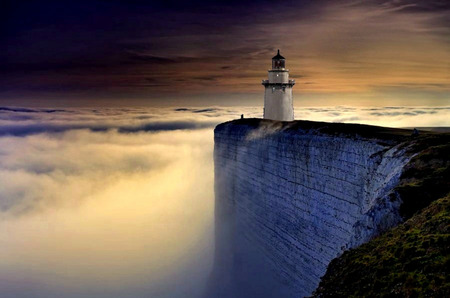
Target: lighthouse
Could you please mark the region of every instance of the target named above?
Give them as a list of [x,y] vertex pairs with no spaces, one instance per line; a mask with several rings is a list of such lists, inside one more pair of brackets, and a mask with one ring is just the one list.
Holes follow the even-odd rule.
[[296,80],[289,80],[289,70],[285,68],[285,58],[280,55],[279,49],[277,55],[272,58],[272,69],[268,71],[268,80],[263,80],[261,84],[265,86],[264,103],[264,119],[269,119],[281,121],[294,121],[294,116],[292,90]]

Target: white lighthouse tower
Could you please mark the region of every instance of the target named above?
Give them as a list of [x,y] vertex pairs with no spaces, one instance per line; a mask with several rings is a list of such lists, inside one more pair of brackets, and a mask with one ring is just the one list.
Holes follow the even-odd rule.
[[285,68],[285,58],[280,55],[279,49],[277,55],[272,58],[272,69],[268,71],[268,80],[263,80],[261,84],[265,86],[264,105],[264,119],[269,119],[281,121],[294,121],[294,116],[292,90],[296,80],[289,80],[289,70]]

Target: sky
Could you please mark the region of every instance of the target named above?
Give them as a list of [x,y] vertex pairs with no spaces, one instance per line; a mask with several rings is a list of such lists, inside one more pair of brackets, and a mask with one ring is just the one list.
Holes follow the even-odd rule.
[[296,82],[294,89],[295,105],[307,106],[328,105],[448,105],[450,101],[450,7],[449,1],[403,0],[276,1],[276,6],[273,1],[107,1],[95,0],[59,1],[45,0],[13,1],[7,0],[0,3],[0,102],[9,105],[48,106],[88,105],[92,106],[127,105],[262,105],[263,88],[261,82],[267,75],[271,57],[280,49]]

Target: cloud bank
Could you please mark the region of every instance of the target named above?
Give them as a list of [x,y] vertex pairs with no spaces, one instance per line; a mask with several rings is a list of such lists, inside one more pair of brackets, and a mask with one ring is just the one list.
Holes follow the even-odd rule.
[[[200,118],[192,123],[181,117],[177,120],[150,111],[120,110],[67,110],[51,113],[41,110],[32,111],[17,108],[2,111],[1,120],[4,133],[0,138],[0,227],[7,235],[0,251],[0,287],[4,297],[198,297],[206,281],[212,260],[213,206],[212,130]],[[148,117],[156,118],[154,122],[149,122]],[[11,127],[22,128],[9,131]]]
[[[69,187],[73,178],[86,179],[86,195],[97,187],[90,182],[97,180],[83,173],[92,174],[95,169],[98,175],[111,176],[107,173],[152,170],[175,162],[177,154],[172,150],[159,152],[150,145],[165,147],[164,136],[172,134],[180,139],[180,144],[192,144],[184,136],[200,131],[211,132],[213,127],[219,123],[239,118],[242,113],[246,117],[262,117],[261,109],[256,107],[225,108],[221,107],[199,108],[186,107],[172,108],[136,108],[86,109],[82,108],[60,109],[9,107],[0,107],[0,171],[11,171],[3,174],[3,181],[16,181],[22,185],[3,183],[0,205],[0,210],[7,211],[11,209],[19,213],[33,208],[34,202],[49,201],[56,201],[60,194],[49,195],[42,189],[49,188],[57,188],[60,184]],[[319,121],[361,123],[394,127],[417,127],[450,126],[449,114],[450,107],[300,107],[295,109],[296,119]],[[32,196],[27,192],[33,189],[37,190]],[[213,150],[209,137],[209,150]],[[78,182],[72,182],[75,189]],[[81,186],[77,191],[84,191]]]
[[[6,236],[0,249],[0,287],[4,297],[197,297],[203,289],[211,267],[213,251],[213,208],[214,204],[212,151],[213,147],[213,127],[218,123],[238,118],[243,114],[247,117],[261,117],[261,107],[246,107],[104,108],[95,109],[79,108],[52,109],[0,106],[0,227]],[[296,118],[307,120],[362,123],[398,127],[435,126],[450,126],[449,107],[341,107],[296,107]]]

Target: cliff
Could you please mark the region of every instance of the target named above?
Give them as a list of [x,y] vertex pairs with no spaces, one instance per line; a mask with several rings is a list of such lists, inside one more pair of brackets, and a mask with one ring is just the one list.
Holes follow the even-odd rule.
[[314,296],[321,297],[387,296],[406,297],[446,297],[450,291],[450,282],[448,277],[450,257],[450,134],[441,135],[427,136],[415,142],[414,151],[419,151],[404,168],[399,184],[396,188],[402,199],[400,213],[408,221],[359,247],[348,251],[331,262]]
[[357,248],[346,252],[340,257],[333,260],[314,295],[316,297],[434,297],[446,297],[450,291],[450,283],[448,279],[448,273],[450,262],[449,254],[450,214],[450,197],[448,196],[432,203],[421,212],[399,226],[367,243]]
[[393,129],[362,125],[312,122],[308,121],[280,122],[257,119],[243,119],[221,124],[215,128],[215,139],[216,251],[215,266],[209,295],[225,297],[250,297],[254,296],[273,297],[300,297],[310,295],[316,289],[330,262],[345,251],[358,246],[401,222],[402,199],[397,188],[403,170],[418,149],[412,141],[411,130]]

